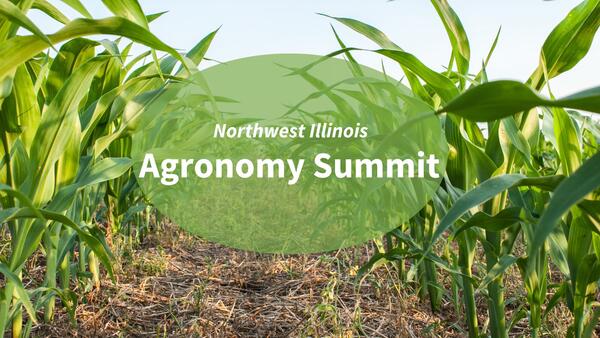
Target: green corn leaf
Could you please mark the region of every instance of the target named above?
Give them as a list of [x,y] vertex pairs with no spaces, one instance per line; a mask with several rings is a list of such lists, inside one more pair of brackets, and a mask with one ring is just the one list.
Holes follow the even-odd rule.
[[[367,274],[373,271],[379,267],[384,265],[389,262],[389,257],[390,253],[375,253],[369,260],[368,262],[361,266],[361,267],[357,273],[357,279],[360,279]],[[407,253],[396,248],[395,248],[394,254],[402,255]]]
[[454,59],[456,60],[458,70],[460,74],[464,75],[468,74],[470,58],[470,47],[468,38],[463,26],[458,16],[446,0],[431,0],[431,1],[443,23],[452,46]]
[[0,78],[0,104],[2,103],[4,99],[8,97],[11,94],[13,85],[14,70],[12,70],[7,72],[4,78]]
[[[578,278],[573,280],[574,286],[574,292],[573,299],[576,317],[575,322],[583,322],[584,318],[582,315],[585,310],[585,304],[587,303],[587,299],[592,297],[595,295],[590,293],[595,291],[597,287],[597,282],[600,277],[600,264],[597,257],[593,254],[578,257],[577,265],[580,272]],[[576,330],[582,330],[583,325],[579,326],[575,324]],[[582,335],[577,334],[578,337]]]
[[541,106],[558,107],[565,107],[583,110],[595,113],[600,113],[600,87],[586,90],[559,100],[550,100],[541,97],[525,84],[516,81],[502,80],[482,84],[468,90],[447,104],[444,108],[440,109],[438,113],[448,112],[476,122],[488,122],[504,118],[521,112],[528,111],[535,107]]
[[482,65],[482,68],[476,76],[474,80],[475,84],[476,83],[488,82],[487,77],[487,73],[486,69],[497,46],[502,29],[502,27],[500,27],[497,32],[489,51]]
[[[56,43],[82,36],[102,34],[122,36],[155,49],[167,52],[175,58],[183,63],[185,62],[183,57],[175,50],[164,43],[146,29],[126,19],[118,17],[112,17],[98,20],[90,19],[77,19],[70,22],[60,30],[54,34],[47,36],[52,43]],[[47,43],[42,39],[36,36],[17,36],[0,43],[0,57],[3,61],[0,65],[0,80],[11,73],[10,72],[19,65],[27,61],[42,51],[47,47]]]
[[[37,185],[40,184],[45,185],[52,172],[52,168],[65,152],[71,150],[66,147],[70,145],[76,147],[78,157],[81,128],[78,111],[81,100],[86,96],[92,80],[101,65],[105,63],[106,58],[100,57],[86,63],[80,67],[76,71],[68,80],[42,116],[38,130],[34,138],[31,150],[31,159],[34,167],[38,169],[33,181],[31,189],[35,192],[33,200],[36,205],[41,205],[47,197]],[[78,165],[78,161],[74,159],[77,163],[73,163],[74,166]]]
[[[26,195],[19,191],[14,189],[7,185],[0,183],[0,192],[7,194],[9,196],[11,196],[18,200],[21,204],[22,205],[27,207],[34,208],[34,206],[32,202]],[[41,213],[37,213],[38,218],[42,218],[42,217]]]
[[520,221],[524,221],[524,211],[519,207],[512,207],[501,210],[497,215],[491,216],[482,211],[475,214],[462,226],[453,234],[453,237],[457,237],[462,232],[470,228],[477,227],[489,231],[500,231],[507,228]]
[[397,62],[408,69],[423,80],[435,90],[444,102],[448,102],[458,95],[458,90],[454,85],[451,80],[429,68],[413,55],[402,51],[386,49],[381,49],[374,52],[385,56]]
[[45,46],[52,46],[52,42],[21,10],[21,9],[11,2],[7,0],[0,0],[0,15],[5,17],[12,22],[26,29],[32,33],[38,38],[43,41]]
[[151,51],[146,51],[142,53],[141,53],[132,59],[125,67],[125,71],[126,73],[130,71],[136,64],[151,54]]
[[[150,80],[159,79],[159,74],[148,76],[138,76],[128,81],[124,84],[105,93],[96,101],[88,107],[88,108],[81,116],[82,129],[83,129],[81,141],[82,145],[87,146],[95,131],[98,124],[111,110],[109,109],[115,101],[119,95],[136,85]],[[116,116],[112,116],[108,118],[108,123],[114,122]],[[174,80],[181,80],[181,79],[174,77],[165,77]]]
[[514,118],[510,116],[501,120],[503,130],[508,137],[511,143],[524,157],[525,161],[531,165],[531,150],[529,144],[519,129]]
[[87,60],[95,56],[95,49],[99,44],[98,42],[84,38],[76,38],[67,42],[60,47],[58,54],[52,61],[46,82],[45,95],[47,102],[51,102],[73,72]]
[[57,212],[62,212],[68,209],[72,204],[75,199],[77,192],[87,187],[118,178],[128,171],[132,164],[132,160],[128,158],[107,158],[99,161],[90,168],[85,168],[83,172],[78,175],[77,179],[74,183],[59,190],[47,207],[47,209]]
[[517,262],[518,258],[512,255],[506,255],[501,257],[495,265],[489,270],[484,278],[481,282],[477,289],[478,292],[486,288],[491,282],[500,277],[505,273],[507,269]]
[[448,211],[446,215],[441,220],[432,237],[430,246],[437,241],[438,238],[463,215],[471,209],[485,202],[500,193],[517,184],[527,177],[523,175],[517,174],[512,174],[492,178],[480,184],[459,198]]
[[536,187],[543,191],[554,191],[557,187],[565,178],[563,175],[553,175],[555,176],[532,177],[528,177],[524,179],[514,186],[523,186]]
[[60,235],[60,246],[58,249],[58,253],[56,256],[56,261],[59,262],[63,261],[63,260],[71,250],[76,242],[77,238],[77,234],[76,232],[70,233],[66,232]]
[[570,276],[573,281],[577,281],[579,276],[578,276],[581,269],[587,269],[587,266],[580,267],[581,258],[589,254],[592,246],[592,240],[593,234],[591,230],[592,225],[590,225],[588,220],[577,207],[571,210],[572,218],[569,226],[568,235],[567,260],[569,268]]
[[541,217],[536,228],[530,247],[528,256],[533,256],[544,244],[547,238],[551,233],[562,217],[569,209],[585,198],[585,196],[592,192],[600,186],[600,154],[598,153],[582,164],[583,165],[570,176],[562,181],[555,190],[553,196]]
[[[344,54],[345,57],[348,61],[348,65],[351,70],[354,77],[364,77],[364,73],[360,67],[359,67],[358,63],[352,53],[349,52]],[[339,35],[333,25],[331,27],[334,35],[338,44],[342,49],[347,48],[347,46],[343,41]]]
[[78,0],[61,0],[62,2],[66,4],[70,7],[78,12],[86,18],[91,19],[92,17],[91,15],[82,3]]
[[[137,0],[103,0],[103,2],[106,6],[114,15],[119,16],[125,18],[138,25],[148,30],[149,28],[147,18],[140,5]],[[160,68],[160,62],[155,50],[156,49],[152,49],[151,54],[155,64],[157,65],[156,69],[158,70],[160,76],[162,77],[162,72]],[[182,61],[183,67],[187,68],[185,61]]]
[[97,75],[93,82],[86,100],[86,106],[100,98],[104,93],[109,92],[115,88],[118,88],[122,82],[122,68],[123,66],[118,48],[119,47],[110,42],[109,46],[114,46],[115,50],[108,53],[114,56],[109,59],[104,67],[100,70],[100,74]]
[[37,215],[41,214],[44,220],[58,222],[72,229],[77,233],[81,240],[85,242],[93,251],[98,257],[107,270],[107,271],[114,281],[114,276],[111,262],[112,260],[112,256],[110,252],[106,250],[100,240],[86,232],[77,224],[68,217],[62,214],[47,210],[26,207],[19,209],[4,221],[10,221],[16,219],[38,218]]
[[581,148],[578,135],[574,123],[567,112],[561,108],[554,108],[551,110],[553,113],[554,133],[556,138],[558,148],[558,152],[564,174],[568,176],[572,174],[581,164]]
[[594,229],[592,230],[599,234],[600,234],[600,201],[594,200],[585,200],[578,204],[578,206],[585,214],[589,219],[590,223],[593,225]]
[[552,176],[533,178],[529,178],[520,174],[509,174],[495,177],[494,177],[482,183],[466,193],[458,199],[448,211],[446,215],[441,219],[439,224],[431,238],[428,251],[433,245],[442,235],[450,227],[461,217],[471,209],[484,203],[500,193],[510,188],[521,186],[533,186],[545,190],[553,190],[563,178],[559,176]]
[[582,110],[594,113],[600,113],[600,87],[596,87],[590,89],[579,92],[556,101],[552,104],[551,100],[548,105]]
[[[185,57],[191,63],[190,67],[191,69],[193,64],[196,68],[204,58],[211,44],[214,39],[220,28],[219,28],[205,36],[202,40],[197,43],[190,51],[186,53]],[[176,74],[179,75],[183,72],[183,64],[178,70]]]
[[568,277],[570,276],[568,265],[567,253],[568,249],[568,244],[566,236],[561,226],[557,226],[549,236],[548,239],[549,249],[549,253],[554,263],[565,276]]
[[186,57],[192,61],[197,66],[204,58],[211,44],[219,30],[220,29],[216,29],[216,30],[212,32],[207,35],[200,41],[187,53],[186,52]]
[[61,305],[65,307],[65,309],[68,314],[72,324],[76,325],[75,315],[76,307],[78,299],[78,295],[74,292],[70,290],[65,289],[61,289],[54,287],[39,287],[32,291],[33,297],[40,295],[38,299],[38,303],[45,304],[48,300],[54,296],[58,296],[61,301]]
[[[478,148],[475,146],[470,147],[472,143],[466,132],[463,124],[458,120],[451,116],[445,119],[444,126],[446,139],[453,155],[449,157],[447,165],[446,172],[451,183],[456,187],[465,190],[470,186],[471,180],[471,173],[475,162],[469,163],[470,155],[477,155],[477,153],[469,154],[469,148]],[[477,173],[483,175],[492,174],[495,169],[490,170],[489,161],[487,166],[478,168]]]
[[148,22],[146,16],[137,0],[101,0],[105,5],[114,15],[119,16],[125,18],[134,23],[147,29],[148,29]]
[[[156,91],[146,92],[132,99],[125,108],[123,114],[123,121],[119,129],[111,134],[98,138],[94,144],[94,156],[98,156],[109,147],[109,145],[127,133],[135,130],[140,123],[145,123],[142,121],[151,121],[155,116],[163,111],[165,105],[169,102],[169,98],[173,97],[178,92],[174,90],[169,91],[157,90]],[[156,100],[161,104],[149,104]],[[157,100],[160,96],[162,100]]]
[[[471,141],[472,138],[465,129],[468,125],[466,120],[461,121],[461,126],[457,129],[453,120],[450,119],[446,121],[446,137],[449,143],[458,149],[459,154],[458,155],[459,158],[464,157],[463,161],[452,160],[448,161],[449,166],[452,162],[456,162],[453,169],[455,172],[454,176],[465,176],[464,171],[468,164],[467,161],[469,161],[473,168],[479,181],[482,182],[490,178],[497,169],[497,165],[493,161],[478,145]],[[451,133],[459,128],[460,135],[455,135],[455,133]],[[452,180],[453,177],[449,175]]]
[[14,98],[14,107],[8,111],[4,111],[3,114],[9,114],[13,113],[17,115],[18,125],[21,130],[20,137],[26,150],[29,151],[36,131],[38,127],[41,115],[39,104],[37,100],[31,99],[36,96],[34,90],[34,86],[27,70],[25,66],[23,65],[17,68],[14,79],[14,89],[11,96]]
[[538,89],[546,82],[544,73],[544,64],[547,71],[548,77],[551,79],[571,69],[587,54],[593,41],[595,35],[600,26],[600,0],[587,0],[582,2],[570,12],[562,22],[556,26],[543,45],[540,64],[532,76],[530,82],[533,87]]
[[156,13],[146,15],[146,20],[149,24],[150,23],[156,20],[165,14],[169,12],[167,11],[164,11]]
[[57,8],[49,2],[45,0],[35,0],[32,6],[33,9],[39,10],[55,20],[63,24],[67,24],[70,20]]
[[376,28],[372,26],[357,20],[349,18],[337,17],[331,16],[324,14],[319,14],[324,16],[335,20],[345,25],[353,30],[369,39],[378,45],[382,48],[387,49],[398,50],[402,50],[399,46],[390,40],[385,33]]
[[[444,102],[448,102],[458,94],[458,90],[454,85],[451,80],[429,68],[413,55],[402,51],[389,49],[370,50],[370,51],[390,58],[397,62],[403,67],[409,70],[416,75],[421,78],[435,90]],[[367,51],[367,50],[356,48],[345,48],[331,53],[314,62],[291,73],[288,75],[298,75],[306,72],[318,64],[332,57],[352,51]]]
[[[453,274],[462,276],[463,275],[461,271],[449,265],[447,261],[444,260],[438,256],[429,252],[423,251],[420,245],[413,239],[398,229],[395,229],[389,233],[408,245],[412,249],[410,255],[415,258],[420,257],[421,261],[426,260],[433,262],[437,266]],[[391,260],[397,258],[396,256],[403,253],[402,252],[393,252],[386,256]]]
[[[8,208],[0,210],[0,222],[4,223],[14,219],[18,217],[19,213],[21,210],[21,208],[13,207],[15,208]],[[42,215],[38,214],[38,217]]]
[[76,176],[78,170],[80,153],[80,148],[81,128],[79,124],[75,123],[76,127],[60,136],[68,139],[62,153],[56,162],[55,173],[55,189],[59,189],[73,182]]
[[[26,310],[31,320],[37,324],[36,313],[32,304],[30,298],[21,281],[9,268],[8,266],[1,262],[0,263],[0,272],[4,275],[6,280],[12,283],[15,291],[18,296],[21,303]],[[4,332],[5,327],[1,327],[4,325],[0,325],[0,332]],[[0,318],[0,324],[4,324],[4,320]],[[5,310],[3,309],[0,313],[1,313]]]
[[[329,16],[324,14],[320,14],[333,19],[343,24],[369,39],[385,50],[404,52],[402,48],[390,40],[386,35],[386,34],[374,27],[355,19]],[[416,71],[411,69],[398,60],[395,60],[400,63],[400,65],[414,92],[425,101],[429,101],[430,98],[427,92],[418,79],[415,74],[421,77]],[[442,86],[447,87],[441,92],[452,91],[455,89],[453,84],[448,80],[439,79],[435,82],[447,82]],[[425,76],[430,77],[443,77],[441,74],[433,75],[425,69]],[[446,101],[459,93],[457,92],[449,96],[443,94]],[[422,67],[418,67],[422,70],[426,67],[421,63]],[[344,48],[346,50],[352,50]]]

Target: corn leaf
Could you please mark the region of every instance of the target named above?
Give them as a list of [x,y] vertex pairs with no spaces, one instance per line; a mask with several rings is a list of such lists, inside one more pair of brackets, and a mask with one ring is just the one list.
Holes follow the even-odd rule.
[[[7,185],[0,183],[0,192],[2,192],[9,196],[10,196],[17,199],[21,204],[22,205],[27,207],[34,208],[34,206],[30,199],[25,195],[19,191],[14,189]],[[38,218],[42,218],[42,217],[41,213],[37,213]],[[4,223],[4,220],[0,221]]]
[[66,4],[70,7],[78,12],[86,18],[91,19],[92,17],[91,15],[81,2],[78,0],[61,0],[62,2]]
[[162,11],[162,12],[155,13],[146,15],[146,20],[149,24],[150,23],[156,20],[162,16],[163,15],[169,12],[165,11]]
[[581,149],[579,140],[574,123],[566,111],[561,108],[552,108],[553,115],[554,133],[556,138],[558,149],[557,149],[563,170],[564,174],[569,175],[576,171],[576,170],[581,164]]
[[147,29],[148,29],[148,22],[146,16],[137,0],[101,0],[105,5],[114,15],[119,16],[125,18],[134,23]]
[[511,207],[501,210],[497,215],[491,216],[484,212],[479,212],[475,214],[462,226],[453,234],[453,237],[457,237],[461,233],[466,230],[473,227],[478,227],[488,231],[501,231],[518,222],[524,220],[524,215],[522,209],[519,207]]
[[[15,291],[19,298],[18,298],[27,312],[33,322],[37,324],[36,313],[32,304],[30,298],[21,281],[4,263],[0,262],[0,272],[4,275],[6,280],[12,283]],[[0,332],[4,332],[5,328],[0,325]],[[0,323],[4,325],[4,320],[0,319]],[[1,313],[6,310],[2,309]]]
[[593,88],[558,100],[551,100],[540,97],[529,86],[516,81],[502,80],[482,84],[468,90],[450,102],[437,113],[447,112],[476,122],[488,122],[500,119],[541,106],[573,108],[600,114],[600,87]]
[[564,20],[560,22],[551,33],[546,40],[542,48],[540,64],[530,80],[536,82],[531,85],[538,89],[544,82],[544,67],[546,68],[548,77],[551,79],[571,69],[587,54],[593,41],[595,35],[600,26],[600,0],[587,0],[582,2],[569,13]]
[[211,44],[219,30],[220,29],[216,29],[216,30],[212,32],[207,35],[200,41],[187,53],[186,52],[186,57],[192,61],[196,66],[202,61],[206,54]]
[[45,0],[35,0],[32,6],[33,9],[37,9],[44,13],[55,20],[63,24],[67,24],[70,20],[57,8],[49,2]]
[[432,236],[428,251],[441,235],[457,221],[461,217],[471,209],[484,203],[500,193],[512,187],[525,186],[534,186],[544,190],[551,190],[555,188],[563,178],[558,176],[552,176],[533,178],[529,178],[520,174],[509,174],[491,178],[482,183],[466,193],[458,199],[448,211],[446,215],[441,219],[439,224]]
[[[387,57],[397,62],[403,67],[409,70],[416,75],[421,78],[435,90],[444,102],[448,102],[458,94],[458,90],[450,80],[444,76],[434,71],[425,65],[417,58],[413,55],[399,50],[387,49],[371,50],[370,51]],[[345,48],[331,53],[314,62],[291,73],[288,75],[296,75],[304,73],[311,69],[313,67],[329,58],[355,50],[360,51],[365,49],[353,48]]]
[[72,204],[76,197],[77,192],[89,186],[115,179],[121,176],[131,168],[132,162],[130,158],[107,158],[99,161],[90,168],[85,168],[82,173],[79,174],[77,179],[74,183],[59,190],[47,207],[47,209],[57,212],[62,212],[68,209]]
[[[100,57],[84,64],[71,76],[43,115],[31,148],[31,159],[34,166],[38,170],[34,177],[31,188],[34,204],[43,203],[46,197],[38,185],[45,185],[54,165],[65,152],[68,145],[73,145],[74,137],[79,144],[81,129],[78,111],[80,102],[87,94],[90,83],[101,65],[105,63],[106,58]],[[77,147],[77,156],[79,150]]]
[[[321,14],[322,15],[335,20],[343,24],[369,39],[385,50],[404,52],[402,48],[393,42],[380,30],[372,26],[357,20],[349,18],[337,17]],[[411,69],[398,60],[395,60],[400,63],[400,65],[413,91],[426,102],[430,98],[427,92],[416,76],[416,75],[421,76],[415,71]],[[425,71],[425,76],[429,77],[434,76],[429,71]],[[448,87],[443,91],[454,90]],[[346,50],[345,55],[350,49],[343,48]],[[450,96],[444,98],[447,100],[451,98]],[[426,67],[423,64],[420,68]],[[443,81],[443,79],[435,82]],[[447,82],[444,86],[448,86]],[[453,96],[458,93],[453,93]]]
[[35,97],[34,86],[25,66],[22,65],[17,68],[14,79],[14,88],[12,92],[12,96],[14,99],[14,106],[11,110],[3,112],[9,114],[14,113],[17,117],[18,126],[21,132],[20,135],[21,139],[26,150],[29,151],[41,117],[40,108],[37,100],[31,100]]
[[47,102],[51,102],[58,92],[64,87],[65,83],[72,73],[76,69],[87,60],[95,56],[95,49],[99,44],[98,42],[84,38],[76,38],[67,42],[61,46],[57,55],[52,61],[46,82],[45,95]]
[[375,50],[374,52],[387,57],[397,62],[408,69],[423,80],[435,90],[444,102],[448,102],[458,95],[458,90],[448,78],[434,71],[425,65],[417,58],[413,55],[402,51],[386,49]]
[[12,22],[28,30],[32,33],[38,38],[45,43],[46,46],[52,46],[52,42],[21,10],[21,9],[8,0],[0,0],[0,14],[8,19]]
[[8,222],[17,219],[22,219],[33,218],[38,219],[38,214],[41,214],[45,220],[58,222],[72,229],[77,233],[81,240],[89,246],[98,257],[107,270],[110,276],[114,279],[114,276],[111,262],[112,256],[110,252],[106,250],[100,240],[86,232],[77,224],[65,215],[43,209],[38,209],[27,207],[20,208],[4,220]]
[[[142,27],[126,19],[115,17],[96,20],[92,19],[77,19],[70,22],[57,32],[48,36],[52,43],[56,43],[82,36],[101,34],[123,36],[152,48],[170,53],[179,61],[184,62],[183,57],[175,50],[164,43],[151,33]],[[47,43],[42,39],[36,36],[17,36],[5,41],[0,44],[0,57],[3,61],[0,65],[0,80],[11,73],[12,69],[27,61],[42,51],[47,47]]]
[[343,24],[369,39],[378,45],[382,48],[387,49],[398,50],[402,50],[399,46],[390,40],[385,33],[376,28],[372,26],[357,20],[351,18],[337,17],[331,16],[324,14],[319,14],[324,16],[335,20]]
[[517,262],[518,258],[512,255],[506,255],[501,257],[495,265],[488,271],[486,275],[478,286],[477,291],[480,291],[484,289],[494,280],[501,276],[505,273],[507,269]]
[[587,195],[600,187],[600,156],[599,152],[583,164],[580,168],[567,178],[560,183],[554,192],[553,196],[541,217],[536,228],[529,250],[529,257],[536,253],[544,244],[546,239],[551,233],[562,217],[568,210],[579,202]]
[[469,69],[470,55],[470,47],[468,38],[463,26],[458,16],[446,0],[431,0],[431,1],[443,23],[452,46],[453,54],[459,73],[463,75],[467,74]]

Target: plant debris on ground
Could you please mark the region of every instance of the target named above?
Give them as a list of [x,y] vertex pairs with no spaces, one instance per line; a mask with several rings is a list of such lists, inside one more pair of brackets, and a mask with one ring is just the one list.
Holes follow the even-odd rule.
[[406,285],[400,287],[394,269],[381,269],[360,280],[356,277],[356,271],[373,250],[370,245],[319,255],[280,255],[258,254],[228,248],[207,242],[168,225],[164,231],[149,236],[140,248],[121,253],[115,284],[107,278],[103,280],[101,288],[85,295],[76,309],[76,327],[64,311],[59,312],[54,322],[34,327],[32,336],[114,337],[119,336],[192,336],[253,337],[326,336],[413,337],[432,336],[459,337],[463,335],[454,327],[457,320],[451,310],[432,315],[426,303],[421,303]]

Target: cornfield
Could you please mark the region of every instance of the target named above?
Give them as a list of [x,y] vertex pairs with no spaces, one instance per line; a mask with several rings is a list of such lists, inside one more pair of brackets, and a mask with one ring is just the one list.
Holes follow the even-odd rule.
[[[584,0],[558,23],[541,47],[539,63],[525,83],[506,80],[489,82],[486,68],[493,59],[499,33],[480,67],[471,60],[468,36],[457,14],[446,0],[432,0],[453,49],[447,67],[438,73],[371,25],[349,18],[327,17],[376,43],[380,49],[370,50],[346,46],[334,30],[340,48],[326,57],[344,57],[354,63],[353,53],[374,53],[399,64],[413,96],[435,110],[444,129],[450,155],[442,184],[432,199],[416,216],[375,242],[378,249],[358,271],[357,278],[362,279],[383,266],[394,269],[401,285],[415,285],[418,296],[434,313],[442,310],[442,303],[450,303],[460,320],[460,331],[467,337],[509,337],[518,323],[525,321],[531,337],[545,336],[548,314],[560,305],[570,312],[569,337],[597,336],[600,317],[600,159],[599,148],[600,136],[600,87],[556,99],[550,81],[576,66],[586,55],[600,26],[600,0]],[[0,0],[0,137],[0,235],[0,332],[11,332],[13,337],[28,336],[39,321],[53,322],[58,305],[76,321],[76,307],[85,293],[100,289],[103,271],[114,281],[114,243],[123,240],[133,247],[156,228],[160,216],[141,192],[132,169],[131,136],[147,103],[170,83],[184,81],[196,72],[218,31],[211,32],[183,55],[150,33],[149,24],[163,14],[145,14],[137,0],[102,0],[114,16],[96,20],[78,0],[63,1],[83,17],[71,21],[48,0]],[[29,260],[43,255],[44,280],[40,285],[24,284]],[[37,9],[63,26],[53,34],[42,32],[27,15]],[[512,269],[518,269],[520,298],[506,300],[504,275]],[[148,49],[139,55],[130,55],[135,43]],[[114,40],[88,37],[100,35],[114,36]],[[484,298],[486,305],[482,311],[477,301]]]

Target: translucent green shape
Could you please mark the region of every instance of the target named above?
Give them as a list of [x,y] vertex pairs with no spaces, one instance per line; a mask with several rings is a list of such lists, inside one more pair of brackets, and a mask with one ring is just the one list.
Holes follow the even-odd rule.
[[[307,253],[329,251],[358,244],[377,237],[395,228],[416,214],[431,198],[439,186],[445,168],[448,150],[439,120],[428,105],[413,96],[407,88],[380,72],[345,60],[308,55],[285,54],[250,57],[218,65],[196,74],[187,82],[173,83],[152,97],[141,98],[143,113],[133,136],[134,167],[139,183],[149,200],[164,214],[185,229],[208,240],[237,248],[261,252],[286,253]],[[268,128],[290,128],[286,133],[270,137],[257,133]],[[320,125],[320,133],[310,134],[315,125]],[[428,159],[438,159],[437,165],[429,165]],[[324,163],[332,167],[329,177]],[[336,173],[336,159],[340,164]],[[410,178],[410,168],[415,170]]]

